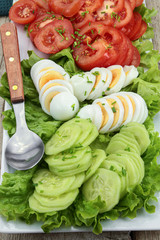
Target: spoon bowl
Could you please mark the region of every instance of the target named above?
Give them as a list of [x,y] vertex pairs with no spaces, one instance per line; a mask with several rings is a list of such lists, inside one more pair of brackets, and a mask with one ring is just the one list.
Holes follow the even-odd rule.
[[44,153],[44,146],[43,142],[40,137],[33,132],[28,129],[25,118],[24,96],[23,87],[23,82],[21,70],[19,51],[17,34],[15,25],[12,23],[4,23],[0,28],[2,43],[5,62],[7,75],[8,79],[10,93],[12,105],[14,110],[16,121],[16,132],[9,140],[6,147],[5,152],[5,157],[8,164],[12,167],[18,170],[24,170],[29,169],[36,165],[41,159]]

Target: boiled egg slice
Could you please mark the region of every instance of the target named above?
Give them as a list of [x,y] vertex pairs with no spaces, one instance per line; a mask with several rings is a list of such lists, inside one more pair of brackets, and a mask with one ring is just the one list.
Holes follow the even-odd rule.
[[112,80],[109,86],[108,91],[106,91],[106,95],[107,95],[118,92],[121,90],[124,84],[126,76],[125,77],[125,73],[122,67],[123,66],[118,65],[114,65],[107,68],[107,69],[111,71],[112,73]]
[[110,84],[112,79],[112,75],[111,71],[107,70],[106,68],[102,68],[96,67],[97,68],[93,68],[90,72],[94,75],[95,75],[96,79],[95,83],[88,97],[87,98],[89,101],[90,99],[94,100],[106,94],[105,93],[105,92],[107,88],[108,88]]
[[124,114],[123,121],[122,125],[126,125],[128,123],[132,121],[133,115],[133,107],[131,101],[127,95],[126,96],[126,92],[120,92],[116,94],[114,94],[114,95],[119,98],[123,105],[124,109]]
[[52,117],[56,120],[58,120],[65,121],[70,119],[74,117],[78,111],[79,109],[79,103],[77,99],[74,95],[69,92],[62,92],[60,93],[54,97],[52,99],[50,103],[50,113]]
[[132,66],[124,66],[124,69],[123,67],[126,77],[123,87],[125,87],[131,83],[132,83],[133,79],[137,78],[138,74],[139,74],[137,68],[135,66],[131,65]]
[[51,115],[50,112],[50,102],[52,101],[53,97],[54,97],[58,94],[62,92],[67,92],[71,94],[69,90],[67,90],[69,89],[63,86],[54,86],[52,87],[51,87],[45,91],[39,100],[41,104],[43,111],[49,115]]
[[73,95],[73,89],[71,84],[67,81],[56,79],[57,80],[52,80],[46,83],[42,88],[39,94],[39,98],[41,99],[44,92],[51,87],[56,86],[63,86],[68,88],[69,91],[70,89],[70,91]]
[[74,90],[74,94],[80,102],[83,102],[88,96],[95,83],[96,79],[96,77],[90,72],[86,72],[78,74],[77,74],[73,76],[70,80],[70,82]]
[[104,133],[108,132],[108,131],[112,125],[114,120],[114,114],[106,100],[102,98],[103,99],[98,99],[93,102],[93,104],[98,104],[101,108],[102,113],[103,117],[103,119],[100,130],[100,133]]
[[122,125],[124,116],[124,108],[122,103],[118,97],[111,95],[103,98],[106,99],[106,100],[110,107],[113,112],[114,116],[114,120],[111,127],[110,127],[109,131],[113,131],[117,129]]
[[103,120],[103,117],[102,112],[100,106],[96,104],[91,104],[93,105],[87,105],[81,108],[77,115],[78,116],[81,118],[86,119],[91,119],[91,120],[95,126],[96,126],[98,131],[99,131],[100,128]]

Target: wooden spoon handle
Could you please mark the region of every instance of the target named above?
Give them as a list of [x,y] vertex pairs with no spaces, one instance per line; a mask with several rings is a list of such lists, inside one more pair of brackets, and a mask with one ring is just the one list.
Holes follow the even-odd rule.
[[4,24],[0,27],[0,29],[1,37],[3,49],[4,56],[9,86],[10,93],[11,97],[11,102],[14,103],[20,102],[24,101],[23,82],[21,70],[20,60],[19,49],[16,26],[13,23],[9,22]]

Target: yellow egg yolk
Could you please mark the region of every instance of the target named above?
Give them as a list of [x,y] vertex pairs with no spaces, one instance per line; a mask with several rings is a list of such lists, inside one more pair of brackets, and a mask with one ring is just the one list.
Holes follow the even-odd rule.
[[46,91],[47,90],[51,87],[58,86],[62,86],[64,85],[57,83],[53,83],[53,82],[49,84],[45,87],[45,91],[44,89],[42,96]]
[[121,76],[121,72],[122,72],[121,68],[117,69],[115,69],[111,70],[112,74],[112,80],[110,85],[109,88],[113,88],[117,83],[119,80]]
[[54,67],[47,67],[42,69],[38,72],[40,73],[44,71],[46,71],[52,69]]
[[46,96],[44,104],[45,104],[45,108],[50,112],[50,102],[52,101],[53,97],[60,93],[61,92],[55,91],[53,92],[51,92]]
[[136,107],[136,105],[134,99],[129,95],[127,95],[130,100],[132,104],[133,110],[133,114],[132,118],[133,118]]
[[100,72],[97,76],[96,74],[96,78],[95,83],[90,93],[92,93],[94,91],[101,79],[101,75]]
[[110,128],[114,127],[117,123],[119,118],[120,112],[119,106],[117,102],[113,99],[111,98],[110,98],[106,99],[106,100],[111,108],[113,112],[114,116],[114,119],[111,127]]
[[39,81],[39,85],[40,91],[44,85],[49,81],[51,80],[58,79],[64,80],[64,79],[63,75],[56,71],[52,71],[54,70],[50,71],[49,71],[44,74],[40,79]]
[[127,100],[122,96],[117,96],[120,100],[122,103],[124,108],[124,112],[123,123],[125,122],[128,116],[129,108]]
[[100,106],[102,113],[102,118],[101,127],[99,128],[103,128],[107,123],[109,119],[108,113],[107,112],[101,102],[96,103]]

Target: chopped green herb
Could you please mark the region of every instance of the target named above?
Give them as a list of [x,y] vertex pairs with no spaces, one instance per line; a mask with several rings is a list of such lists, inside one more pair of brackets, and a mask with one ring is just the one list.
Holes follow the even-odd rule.
[[115,107],[112,107],[112,108],[113,113],[117,112],[116,111]]
[[75,104],[72,104],[71,106],[72,110],[73,112],[75,108]]

